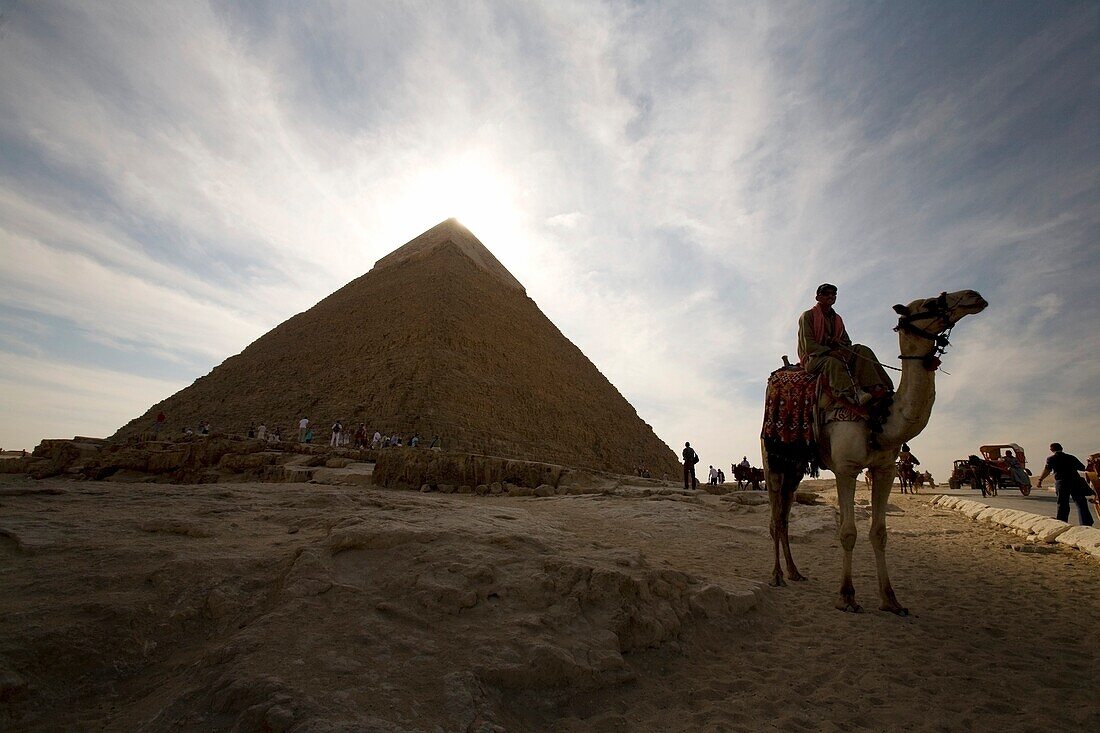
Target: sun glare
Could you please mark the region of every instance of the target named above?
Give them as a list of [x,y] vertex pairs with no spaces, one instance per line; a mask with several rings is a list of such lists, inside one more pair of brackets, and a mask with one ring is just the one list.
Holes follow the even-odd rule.
[[455,218],[473,233],[508,266],[507,260],[517,264],[517,258],[522,257],[521,217],[517,203],[517,187],[509,176],[483,158],[472,155],[458,157],[413,175],[402,188],[393,213],[416,228],[426,228],[448,218]]

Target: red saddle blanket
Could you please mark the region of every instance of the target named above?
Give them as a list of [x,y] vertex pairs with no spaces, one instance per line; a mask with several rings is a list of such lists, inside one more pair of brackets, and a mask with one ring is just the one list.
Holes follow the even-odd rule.
[[778,369],[768,379],[762,435],[763,439],[785,444],[798,443],[809,445],[815,444],[815,409],[818,401],[820,376],[798,367]]

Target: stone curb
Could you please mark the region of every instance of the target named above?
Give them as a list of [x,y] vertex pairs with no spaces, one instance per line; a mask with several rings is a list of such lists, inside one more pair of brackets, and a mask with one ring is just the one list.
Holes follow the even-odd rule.
[[1100,528],[1070,525],[1060,520],[1012,509],[1000,509],[975,501],[956,496],[938,495],[930,502],[931,506],[957,511],[972,519],[998,525],[1026,537],[1029,541],[1063,545],[1075,548],[1100,561]]

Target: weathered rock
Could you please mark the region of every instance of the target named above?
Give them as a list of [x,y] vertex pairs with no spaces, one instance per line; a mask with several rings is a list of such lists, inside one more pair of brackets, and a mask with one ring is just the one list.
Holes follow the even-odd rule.
[[799,504],[810,505],[817,504],[820,497],[819,493],[806,489],[798,489],[795,494],[795,499]]
[[555,493],[554,487],[547,484],[542,484],[534,489],[533,494],[538,497],[546,497],[554,495]]

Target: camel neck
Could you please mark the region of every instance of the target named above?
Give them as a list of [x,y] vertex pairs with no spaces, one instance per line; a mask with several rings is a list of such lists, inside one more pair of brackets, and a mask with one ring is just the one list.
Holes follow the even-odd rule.
[[[920,359],[903,359],[902,364],[902,375],[889,418],[885,423],[880,442],[884,447],[897,447],[917,436],[928,423],[935,398],[935,372],[925,368]],[[905,343],[912,337],[901,337],[902,354],[920,354],[922,349],[927,351],[927,342]]]

